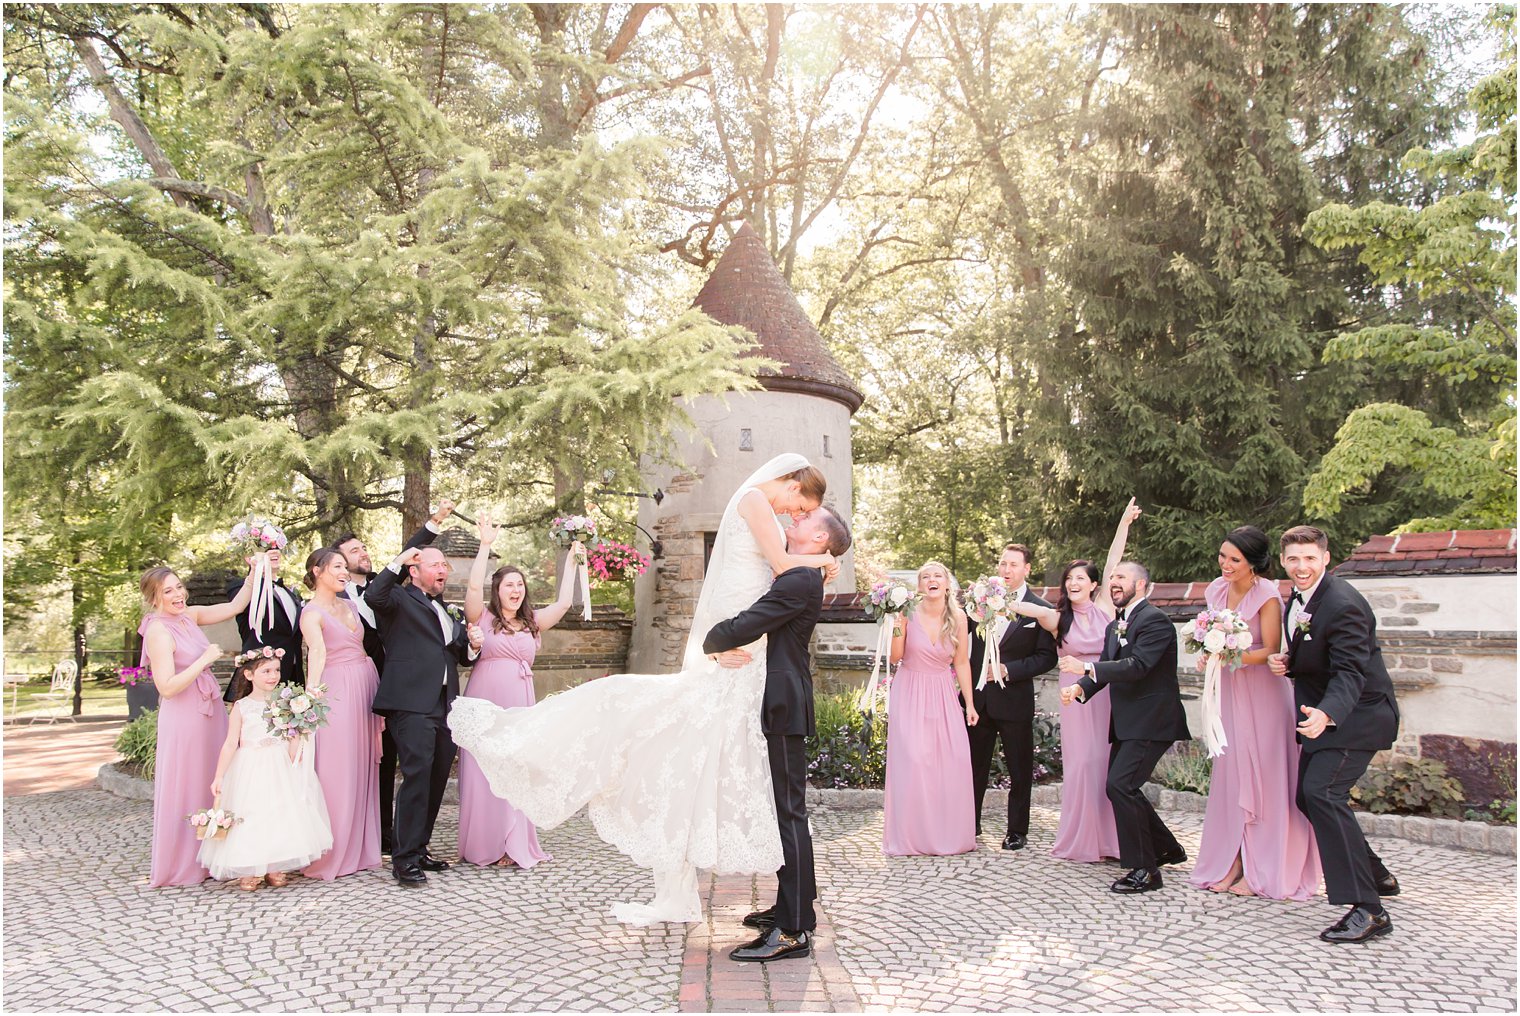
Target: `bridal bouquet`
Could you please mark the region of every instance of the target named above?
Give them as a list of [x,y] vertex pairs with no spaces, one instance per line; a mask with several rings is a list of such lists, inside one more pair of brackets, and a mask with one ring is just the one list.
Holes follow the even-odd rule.
[[1004,581],[999,576],[985,576],[977,579],[965,588],[965,609],[968,617],[977,624],[977,633],[984,639],[985,647],[984,656],[978,689],[985,687],[989,677],[1001,686],[1005,684],[997,658],[996,638],[990,637],[989,628],[995,628],[995,620],[1009,618],[1008,601],[1008,590]]
[[1184,651],[1203,655],[1205,659],[1204,686],[1200,704],[1204,727],[1202,736],[1212,758],[1219,756],[1228,745],[1222,723],[1222,703],[1221,674],[1223,665],[1237,666],[1251,644],[1252,638],[1248,623],[1234,610],[1203,610],[1183,628]]
[[[558,516],[550,524],[550,538],[559,547],[572,550],[572,562],[577,569],[577,579],[583,604],[583,620],[592,619],[589,575],[584,546],[598,535],[595,521],[588,515]],[[588,510],[593,509],[594,505],[588,505]]]
[[[878,633],[871,674],[858,700],[858,707],[869,716],[875,711],[878,688],[890,688],[890,664],[886,664],[890,651],[894,617],[905,614],[917,605],[918,596],[906,586],[899,583],[875,582],[862,605],[867,614],[878,623]],[[887,670],[884,681],[881,674],[885,664]]]
[[193,813],[187,817],[189,822],[196,831],[197,840],[214,839],[224,839],[228,831],[236,824],[241,823],[242,819],[220,808],[219,800],[212,807]]
[[270,550],[284,550],[288,542],[283,530],[262,516],[249,515],[234,525],[229,532],[229,542],[233,550],[243,557],[253,557],[253,572],[249,580],[252,584],[249,613],[250,627],[260,633],[273,623],[274,607],[273,577],[268,560],[263,555]]
[[325,699],[325,688],[321,686],[305,688],[289,683],[282,683],[275,688],[268,698],[263,715],[264,720],[274,735],[288,740],[314,733],[319,728],[326,725],[329,705]]

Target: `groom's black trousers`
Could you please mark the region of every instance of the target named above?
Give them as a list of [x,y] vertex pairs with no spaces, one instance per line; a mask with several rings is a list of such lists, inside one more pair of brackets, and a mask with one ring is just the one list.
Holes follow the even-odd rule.
[[1169,740],[1120,740],[1112,743],[1105,791],[1113,809],[1122,866],[1133,869],[1156,867],[1159,855],[1182,851],[1181,846],[1154,810],[1142,789],[1159,761],[1173,742]]
[[429,712],[390,711],[386,715],[386,726],[395,741],[402,782],[395,796],[393,867],[398,869],[419,862],[428,846],[456,752],[447,724],[447,688],[441,685],[437,702]]
[[1387,869],[1368,844],[1349,804],[1349,792],[1366,771],[1375,754],[1373,750],[1324,749],[1301,753],[1299,759],[1299,783],[1296,798],[1297,806],[1309,819],[1314,829],[1329,902],[1336,905],[1380,905],[1375,879],[1389,875]]
[[778,888],[775,909],[775,926],[786,931],[815,931],[817,922],[813,902],[817,896],[812,841],[807,819],[805,799],[807,763],[803,735],[766,734],[771,776],[783,854],[783,867],[777,872]]

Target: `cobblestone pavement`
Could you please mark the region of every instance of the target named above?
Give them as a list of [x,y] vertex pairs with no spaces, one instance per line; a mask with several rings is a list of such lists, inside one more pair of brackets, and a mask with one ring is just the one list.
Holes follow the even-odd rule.
[[[150,806],[92,790],[71,790],[5,799],[3,1008],[106,1010],[659,1010],[764,1011],[893,1008],[908,1010],[1140,1009],[1514,1011],[1516,1002],[1515,860],[1385,839],[1376,844],[1403,884],[1405,894],[1391,902],[1396,934],[1367,946],[1329,946],[1313,937],[1339,914],[1322,899],[1296,904],[1218,896],[1185,887],[1186,866],[1169,870],[1166,890],[1135,899],[1106,892],[1116,867],[1058,862],[1048,857],[1056,813],[1037,808],[1030,849],[1013,855],[995,849],[1003,830],[989,826],[977,853],[950,858],[884,858],[880,853],[880,811],[817,811],[814,816],[824,919],[816,958],[756,968],[734,965],[722,954],[743,935],[737,921],[750,906],[769,902],[770,879],[710,880],[711,917],[691,929],[625,929],[606,916],[610,901],[646,897],[647,876],[599,842],[582,817],[541,836],[556,859],[529,872],[461,866],[433,877],[425,890],[401,890],[383,872],[242,894],[231,884],[151,891],[146,886]],[[435,847],[451,857],[456,810],[445,806]],[[1198,816],[1167,816],[1191,853],[1197,842]]]

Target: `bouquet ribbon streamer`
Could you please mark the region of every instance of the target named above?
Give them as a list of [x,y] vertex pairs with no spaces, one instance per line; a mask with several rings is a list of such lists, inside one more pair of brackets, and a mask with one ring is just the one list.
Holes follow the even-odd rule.
[[1221,652],[1208,655],[1205,667],[1204,682],[1200,705],[1203,724],[1202,738],[1211,757],[1219,757],[1227,746],[1226,736],[1222,721],[1222,673],[1223,661]]
[[880,682],[883,669],[890,670],[890,665],[887,661],[890,651],[892,635],[891,614],[885,614],[879,621],[876,646],[874,651],[872,669],[859,701],[860,708],[868,715],[874,714],[876,691]]
[[262,633],[266,627],[273,625],[274,603],[273,581],[267,558],[262,554],[256,554],[251,578],[252,590],[250,613],[250,626],[255,632]]
[[989,674],[995,675],[993,679],[1001,688],[1005,685],[999,669],[1001,665],[997,655],[997,647],[1006,628],[999,627],[1001,619],[995,618],[987,623],[987,636],[984,641],[984,655],[980,678],[974,690],[984,690],[988,682]]
[[579,540],[573,542],[572,555],[576,559],[577,577],[577,582],[583,605],[582,618],[586,620],[592,620],[592,609],[587,558],[583,544]]

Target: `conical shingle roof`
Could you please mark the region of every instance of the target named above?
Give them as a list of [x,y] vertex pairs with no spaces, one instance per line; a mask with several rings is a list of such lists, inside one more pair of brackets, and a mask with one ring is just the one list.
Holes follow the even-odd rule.
[[756,336],[760,354],[781,364],[779,372],[764,371],[757,379],[769,390],[798,392],[831,399],[847,406],[853,415],[864,399],[849,376],[828,352],[821,337],[781,275],[757,233],[744,222],[693,303],[720,324],[742,326]]

